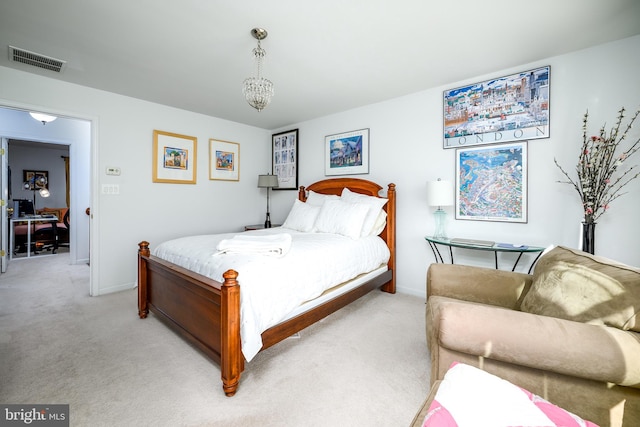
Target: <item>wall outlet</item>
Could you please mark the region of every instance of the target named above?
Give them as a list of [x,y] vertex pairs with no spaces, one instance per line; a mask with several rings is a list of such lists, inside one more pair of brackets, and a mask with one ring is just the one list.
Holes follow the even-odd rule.
[[119,167],[107,167],[106,170],[106,174],[108,175],[112,175],[119,176],[121,173],[121,171]]

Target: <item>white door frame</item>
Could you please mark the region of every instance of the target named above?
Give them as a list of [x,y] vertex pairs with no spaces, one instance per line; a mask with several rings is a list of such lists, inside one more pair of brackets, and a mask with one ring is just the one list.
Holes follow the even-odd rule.
[[2,201],[0,204],[0,226],[2,231],[0,234],[0,273],[6,272],[9,254],[8,252],[9,248],[8,242],[9,236],[9,230],[8,226],[9,222],[7,216],[8,190],[8,139],[0,136],[0,200]]
[[[62,111],[41,106],[16,103],[16,102],[0,98],[0,108],[5,108],[26,111],[39,111],[66,118],[86,121],[90,123],[90,137],[89,172],[85,178],[89,180],[90,199],[90,203],[91,214],[89,224],[89,239],[90,273],[89,294],[93,296],[99,294],[98,280],[99,264],[99,246],[96,241],[98,234],[98,228],[97,221],[93,221],[98,211],[98,193],[95,188],[97,180],[95,175],[98,162],[98,156],[96,145],[98,130],[98,118],[94,116],[87,116],[73,112]],[[32,139],[25,135],[2,135],[2,137],[22,139]],[[70,156],[72,153],[73,143],[70,147]],[[84,207],[81,212],[84,214]],[[72,217],[70,221],[75,221]]]

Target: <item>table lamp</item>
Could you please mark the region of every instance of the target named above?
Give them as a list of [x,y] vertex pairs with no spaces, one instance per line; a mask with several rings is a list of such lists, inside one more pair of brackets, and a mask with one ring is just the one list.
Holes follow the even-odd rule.
[[267,204],[266,219],[264,225],[265,228],[271,228],[270,214],[269,209],[269,192],[271,188],[278,187],[278,179],[277,175],[273,175],[267,174],[269,175],[259,175],[258,184],[258,188],[267,188]]
[[446,212],[441,208],[444,206],[453,206],[453,196],[452,185],[450,181],[443,181],[439,177],[437,181],[427,181],[427,201],[430,206],[437,206],[437,210],[434,211],[435,229],[433,237],[439,239],[447,239],[445,228]]

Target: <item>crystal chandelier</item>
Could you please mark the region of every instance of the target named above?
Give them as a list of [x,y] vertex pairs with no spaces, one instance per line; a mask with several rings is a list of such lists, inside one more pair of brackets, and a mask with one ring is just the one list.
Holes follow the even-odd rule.
[[271,81],[261,76],[262,61],[267,52],[261,46],[261,41],[267,37],[267,31],[261,28],[255,28],[250,31],[252,35],[257,41],[257,47],[253,49],[253,53],[256,60],[257,72],[255,77],[250,77],[244,80],[243,85],[243,93],[248,103],[254,108],[259,111],[263,110],[270,102],[274,93],[273,84]]

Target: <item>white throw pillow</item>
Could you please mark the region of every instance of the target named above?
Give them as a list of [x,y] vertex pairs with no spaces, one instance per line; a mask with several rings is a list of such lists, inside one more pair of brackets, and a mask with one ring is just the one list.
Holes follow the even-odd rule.
[[378,235],[382,230],[375,234],[376,229],[374,227],[382,209],[389,199],[365,195],[353,192],[346,188],[344,188],[341,195],[341,200],[351,203],[356,203],[365,204],[370,207],[363,224],[361,232],[361,236]]
[[344,235],[353,239],[357,239],[361,237],[362,226],[370,207],[365,204],[344,202],[340,200],[326,200],[321,208],[315,223],[315,227],[316,231],[320,232]]
[[321,207],[324,204],[325,200],[339,200],[341,196],[335,195],[328,195],[314,192],[310,190],[307,197],[306,203],[310,205]]
[[370,235],[375,236],[379,235],[384,229],[386,225],[387,214],[385,210],[381,210],[378,216],[371,232]]
[[296,199],[283,225],[283,227],[303,232],[310,232],[314,231],[314,225],[317,217],[320,211],[320,207],[316,206],[313,206]]

